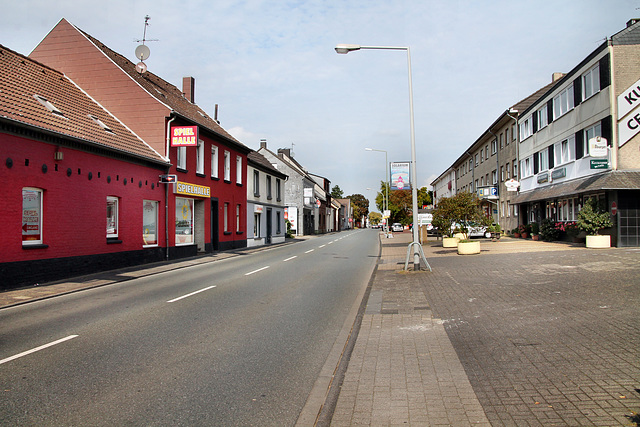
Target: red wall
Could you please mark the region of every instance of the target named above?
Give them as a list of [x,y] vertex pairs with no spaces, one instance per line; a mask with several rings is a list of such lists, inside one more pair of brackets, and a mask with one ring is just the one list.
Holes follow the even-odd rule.
[[[57,146],[0,133],[0,181],[3,187],[0,208],[0,262],[20,261],[141,250],[143,246],[142,231],[143,200],[158,201],[158,239],[160,246],[164,246],[164,187],[158,185],[158,176],[162,170],[62,147],[64,159],[60,161],[53,160]],[[26,250],[22,248],[22,187],[34,187],[43,189],[43,242],[48,248]],[[106,233],[106,196],[119,196],[119,244],[107,244]],[[6,164],[7,159],[12,159],[13,165],[10,169]],[[43,173],[43,165],[47,166],[47,172]],[[67,169],[71,169],[71,175],[67,177]],[[112,182],[107,182],[109,176]]]

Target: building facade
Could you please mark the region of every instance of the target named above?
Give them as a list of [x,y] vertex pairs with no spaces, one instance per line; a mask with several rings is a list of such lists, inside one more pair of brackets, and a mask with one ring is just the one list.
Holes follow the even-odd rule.
[[273,167],[267,159],[253,150],[248,156],[248,175],[251,185],[247,185],[247,222],[247,246],[251,247],[284,242],[286,233],[285,214],[285,208],[283,192],[287,176]]

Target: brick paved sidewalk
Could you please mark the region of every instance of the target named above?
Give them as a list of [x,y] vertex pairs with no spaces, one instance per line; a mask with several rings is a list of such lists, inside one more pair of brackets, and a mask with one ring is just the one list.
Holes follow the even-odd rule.
[[422,426],[443,426],[490,425],[446,333],[442,322],[433,318],[429,305],[420,286],[420,275],[431,273],[402,272],[406,256],[407,246],[411,240],[411,233],[395,233],[393,239],[382,238],[382,253],[354,350],[351,356],[333,416],[331,426],[365,425],[370,426],[407,425]]

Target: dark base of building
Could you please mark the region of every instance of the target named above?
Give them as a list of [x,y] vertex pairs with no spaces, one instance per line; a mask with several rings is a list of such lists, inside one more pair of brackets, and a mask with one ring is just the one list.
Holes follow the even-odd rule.
[[[74,277],[97,273],[156,262],[166,261],[166,248],[156,247],[134,251],[72,257],[4,263],[0,263],[0,291],[4,291],[17,288],[31,286],[41,283],[57,281]],[[169,247],[169,260],[198,256],[197,245]],[[246,240],[221,243],[219,249],[223,251],[246,248]],[[205,248],[207,253],[214,252],[212,244],[207,244]]]

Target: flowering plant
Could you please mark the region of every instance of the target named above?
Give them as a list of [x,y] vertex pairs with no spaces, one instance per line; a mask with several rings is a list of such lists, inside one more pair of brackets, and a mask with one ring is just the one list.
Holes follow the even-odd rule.
[[573,221],[571,222],[560,222],[555,224],[556,228],[562,232],[565,232],[568,236],[575,237],[579,233],[579,229],[577,223],[578,222]]

